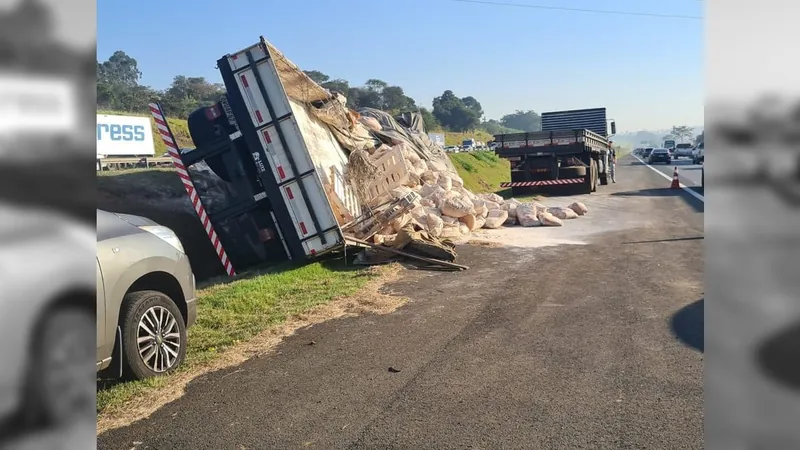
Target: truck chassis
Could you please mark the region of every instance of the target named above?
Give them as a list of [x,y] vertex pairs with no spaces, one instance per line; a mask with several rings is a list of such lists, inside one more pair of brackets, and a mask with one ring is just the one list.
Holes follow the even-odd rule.
[[509,160],[511,168],[511,182],[501,183],[501,187],[510,187],[515,195],[537,187],[565,186],[580,187],[581,194],[595,192],[598,184],[608,185],[608,157],[610,146],[608,140],[602,136],[590,130],[572,130],[549,131],[495,135],[497,146],[495,152],[499,157]]

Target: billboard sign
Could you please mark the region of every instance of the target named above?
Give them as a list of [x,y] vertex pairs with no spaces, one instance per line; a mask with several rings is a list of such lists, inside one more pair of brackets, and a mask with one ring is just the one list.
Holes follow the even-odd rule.
[[155,150],[150,117],[104,115],[97,114],[97,154],[105,156],[154,156]]
[[428,133],[428,136],[431,140],[432,141],[440,146],[444,147],[445,145],[445,135],[442,133]]
[[0,72],[0,136],[10,136],[34,133],[38,136],[48,135],[75,134],[80,124],[77,105],[77,88],[74,81],[65,78],[40,76],[7,72]]

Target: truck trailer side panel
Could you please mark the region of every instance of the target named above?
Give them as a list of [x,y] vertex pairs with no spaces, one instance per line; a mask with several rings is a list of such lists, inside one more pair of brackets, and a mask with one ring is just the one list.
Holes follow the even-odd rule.
[[307,90],[311,92],[321,89],[309,79],[294,75],[302,72],[286,60],[278,51],[263,41],[219,60],[218,65],[229,93],[231,106],[252,154],[260,177],[274,206],[276,218],[293,256],[313,256],[341,246],[344,240],[331,203],[326,194],[326,185],[340,197],[352,215],[361,214],[358,202],[343,180],[347,159],[346,155],[331,132],[320,122],[311,116],[303,103],[289,98],[285,83],[308,83]]
[[541,114],[542,127],[542,131],[554,131],[567,130],[586,129],[604,137],[608,137],[608,126],[606,108],[590,108],[589,109],[571,110],[546,112]]

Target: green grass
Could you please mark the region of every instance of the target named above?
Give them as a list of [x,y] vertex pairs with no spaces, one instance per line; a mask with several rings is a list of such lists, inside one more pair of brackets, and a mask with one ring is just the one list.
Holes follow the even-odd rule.
[[[346,297],[355,293],[379,273],[373,271],[344,266],[344,262],[326,261],[300,266],[284,266],[281,270],[241,279],[225,284],[216,284],[198,292],[198,316],[195,325],[189,329],[189,334],[186,360],[178,373],[196,368],[212,361],[225,349],[245,341],[291,317],[338,298]],[[150,389],[168,385],[171,375],[139,381],[117,384],[97,391],[97,409],[99,413],[122,407],[127,401]]]
[[500,183],[510,180],[510,169],[508,161],[499,158],[494,152],[488,151],[475,151],[477,152],[453,153],[449,154],[450,158],[458,172],[459,176],[463,179],[465,188],[473,192],[488,192],[495,193],[501,190]]
[[465,140],[474,139],[487,143],[493,139],[493,135],[490,134],[483,130],[477,130],[472,132],[444,132],[445,136],[445,145],[450,146],[460,146]]

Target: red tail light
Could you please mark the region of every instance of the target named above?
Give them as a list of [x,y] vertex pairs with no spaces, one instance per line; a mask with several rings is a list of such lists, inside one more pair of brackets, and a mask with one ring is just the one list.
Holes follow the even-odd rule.
[[218,107],[215,105],[205,109],[205,113],[208,120],[212,121],[220,117],[221,116],[221,112]]

